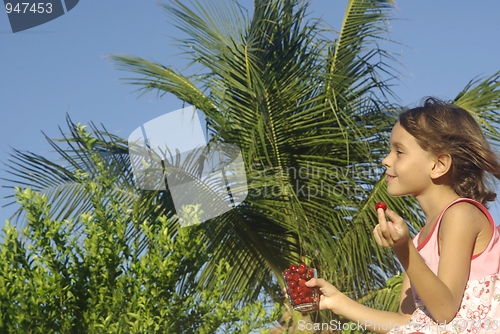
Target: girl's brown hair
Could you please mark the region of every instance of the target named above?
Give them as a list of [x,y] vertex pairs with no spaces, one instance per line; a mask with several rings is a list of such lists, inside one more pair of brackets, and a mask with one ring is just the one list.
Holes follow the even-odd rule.
[[454,105],[445,103],[435,98],[426,98],[421,106],[402,112],[399,117],[399,121],[406,131],[415,137],[421,148],[435,155],[446,153],[450,154],[452,161],[451,171],[452,175],[452,188],[459,196],[473,199],[483,204],[489,201],[495,201],[496,193],[488,189],[485,184],[486,180],[485,171],[500,180],[500,163],[497,156],[492,150],[479,125],[471,114],[467,111]]

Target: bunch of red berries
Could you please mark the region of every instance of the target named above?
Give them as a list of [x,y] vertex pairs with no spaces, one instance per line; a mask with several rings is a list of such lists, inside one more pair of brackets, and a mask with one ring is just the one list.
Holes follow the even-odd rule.
[[305,312],[317,309],[318,303],[318,297],[317,288],[311,288],[306,286],[305,283],[312,278],[317,277],[316,269],[308,267],[302,263],[299,265],[292,264],[289,269],[284,270],[283,275],[285,279],[287,286],[288,297],[294,309]]

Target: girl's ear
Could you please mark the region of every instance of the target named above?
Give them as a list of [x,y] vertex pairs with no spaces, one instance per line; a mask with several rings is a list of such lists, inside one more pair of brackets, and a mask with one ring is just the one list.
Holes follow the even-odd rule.
[[434,158],[434,164],[431,171],[431,178],[436,179],[440,177],[445,175],[451,168],[452,162],[452,158],[450,154],[446,153],[441,153],[443,154],[440,154]]

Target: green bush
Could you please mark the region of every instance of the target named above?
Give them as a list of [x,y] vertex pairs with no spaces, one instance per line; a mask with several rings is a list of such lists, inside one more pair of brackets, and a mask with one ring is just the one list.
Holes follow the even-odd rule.
[[[126,241],[125,235],[133,214],[132,210],[110,194],[111,183],[102,177],[93,180],[81,171],[75,174],[91,200],[93,209],[80,216],[79,225],[83,227],[75,232],[73,220],[56,221],[50,218],[50,207],[47,197],[29,189],[17,190],[17,198],[25,214],[26,226],[21,233],[7,221],[4,230],[4,238],[0,246],[0,332],[5,333],[229,333],[269,332],[266,328],[277,316],[277,305],[272,312],[262,302],[240,305],[237,299],[247,291],[242,291],[230,300],[224,300],[220,291],[227,280],[228,264],[222,261],[216,269],[220,279],[210,291],[201,289],[197,283],[197,274],[210,255],[205,252],[200,231],[194,228],[171,228],[175,225],[164,216],[154,223],[142,222],[136,226],[142,237],[142,243]],[[145,239],[148,247],[143,247]]]

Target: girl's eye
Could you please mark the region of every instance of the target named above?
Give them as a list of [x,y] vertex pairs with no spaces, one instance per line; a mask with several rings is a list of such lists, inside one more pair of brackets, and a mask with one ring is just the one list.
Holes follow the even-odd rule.
[[404,153],[400,151],[396,151],[397,153],[397,155],[402,154]]

